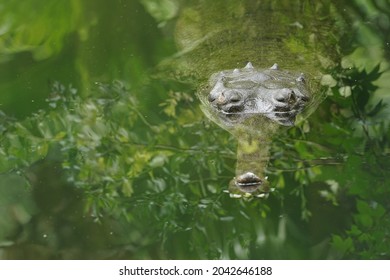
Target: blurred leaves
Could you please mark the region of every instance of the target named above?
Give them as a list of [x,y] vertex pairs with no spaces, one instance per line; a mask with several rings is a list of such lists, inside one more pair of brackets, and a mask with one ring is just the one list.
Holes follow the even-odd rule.
[[[193,99],[186,94],[174,93],[169,101],[179,121],[172,121],[167,117],[174,117],[170,114],[158,124],[150,124],[139,110],[137,95],[130,93],[120,81],[109,85],[98,84],[94,97],[81,98],[73,87],[54,82],[47,102],[52,110],[39,112],[21,122],[5,122],[4,134],[1,140],[1,172],[18,172],[23,175],[31,164],[48,157],[49,151],[61,160],[64,178],[67,182],[83,192],[86,198],[84,212],[98,220],[107,214],[133,220],[133,210],[137,209],[136,213],[143,213],[138,203],[144,203],[145,207],[153,202],[162,213],[172,213],[160,220],[162,224],[180,213],[188,215],[182,208],[177,209],[182,200],[192,199],[191,206],[197,208],[198,199],[208,193],[208,189],[219,190],[216,195],[221,194],[220,183],[216,183],[219,174],[223,173],[225,158],[233,158],[232,146],[224,144],[226,148],[217,150],[207,145],[206,139],[213,139],[215,147],[227,139],[218,137],[218,133],[210,128],[205,130],[199,110],[192,106]],[[211,173],[204,169],[211,164],[205,154],[211,155],[218,164],[212,164]],[[163,234],[173,233],[172,227],[164,227]],[[161,107],[166,108],[167,101],[161,101]],[[142,193],[149,197],[142,202]],[[137,194],[136,201],[128,199]],[[225,184],[227,188],[229,178],[225,178]],[[184,134],[192,137],[177,137]],[[153,197],[161,194],[161,198]],[[199,132],[193,135],[194,130]]]
[[[345,162],[339,169],[340,173],[333,173],[334,180],[351,195],[357,198],[356,203],[356,208],[350,228],[340,235],[333,235],[332,242],[333,257],[341,258],[376,259],[387,259],[389,250],[387,241],[390,237],[389,224],[389,193],[388,186],[390,182],[386,175],[390,171],[389,158],[389,121],[383,118],[382,110],[386,109],[387,104],[375,94],[378,88],[376,84],[383,74],[378,65],[370,70],[365,69],[359,70],[353,67],[334,69],[334,76],[337,83],[330,88],[331,92],[330,99],[333,103],[334,113],[333,123],[341,128],[346,138],[341,142],[338,151],[341,152],[340,146],[345,150],[346,157]],[[346,95],[339,89],[350,88],[350,94]],[[326,172],[321,177],[331,175]]]
[[[52,82],[49,95],[42,88],[42,79],[26,78],[37,83],[45,104],[40,110],[30,109],[29,117],[17,119],[0,112],[0,162],[2,201],[6,208],[0,239],[0,244],[27,246],[34,242],[51,252],[50,258],[86,256],[76,250],[84,251],[83,242],[103,251],[90,256],[94,258],[216,258],[350,258],[373,259],[388,258],[390,232],[388,176],[390,147],[389,120],[383,117],[388,108],[386,99],[376,93],[387,72],[385,63],[364,67],[369,49],[355,51],[338,65],[332,68],[322,81],[329,97],[311,118],[277,136],[271,147],[272,156],[268,170],[269,180],[275,189],[268,200],[232,200],[224,192],[234,174],[235,144],[233,137],[205,119],[197,106],[192,85],[151,80],[145,85],[142,78],[147,68],[154,66],[158,59],[176,50],[160,32],[178,12],[180,1],[116,1],[108,10],[105,1],[76,3],[71,2],[32,7],[32,1],[26,2],[30,9],[8,1],[2,7],[0,46],[3,61],[30,51],[34,60],[45,60],[62,54],[62,48],[67,46],[72,51],[63,57],[73,65],[63,73],[77,73],[82,83]],[[373,25],[364,29],[370,38],[379,36],[370,30],[388,30],[384,15],[387,10],[385,3],[375,2],[366,12],[379,11],[375,20],[384,19],[380,27]],[[28,70],[54,80],[50,67]],[[92,80],[112,80],[114,76],[127,82],[100,83],[90,86]],[[331,243],[323,250],[308,249],[325,240]],[[356,0],[350,8],[360,12],[365,5]],[[99,17],[99,10],[107,10],[109,15]],[[9,9],[16,9],[15,18],[10,17]],[[24,17],[30,21],[32,30],[24,22]],[[14,85],[26,85],[16,78]],[[52,239],[42,239],[48,232]],[[5,73],[16,68],[6,67]],[[15,96],[14,91],[2,90]],[[26,101],[18,96],[15,101]],[[58,32],[50,32],[59,26]]]
[[[318,194],[321,198],[320,203],[330,203],[338,207],[338,215],[353,214],[348,227],[339,233],[332,232],[331,246],[328,257],[350,259],[388,259],[390,231],[389,221],[390,217],[389,180],[387,175],[390,170],[390,153],[389,120],[386,116],[388,107],[386,96],[378,93],[382,85],[382,90],[390,85],[385,82],[388,72],[385,61],[381,64],[360,68],[344,61],[333,69],[322,79],[322,85],[326,88],[329,97],[314,115],[305,123],[288,131],[289,138],[279,138],[274,143],[274,151],[270,177],[275,179],[280,189],[285,189],[291,180],[295,181],[295,185],[290,194],[301,198],[301,217],[314,221],[325,213],[325,209],[313,206]],[[282,192],[283,197],[288,201],[288,193]],[[282,144],[284,149],[280,150]]]
[[167,21],[178,15],[177,14],[179,9],[178,0],[140,0],[143,6],[144,5],[146,10],[159,22],[160,27],[165,25]]
[[[14,54],[25,51],[31,51],[35,60],[42,60],[60,52],[63,45],[63,39],[77,28],[81,20],[81,7],[79,1],[57,1],[54,3],[47,3],[28,0],[24,2],[23,6],[19,5],[15,2],[7,0],[2,3],[2,9],[0,9],[0,28],[1,32],[0,41],[0,52],[6,59],[5,55]],[[50,24],[47,23],[50,17]]]
[[[114,0],[109,3],[104,0],[69,1],[61,0],[48,4],[41,1],[27,0],[22,6],[13,1],[6,0],[1,2],[0,13],[0,91],[5,94],[0,95],[1,109],[9,115],[21,119],[46,106],[45,102],[46,94],[43,88],[52,81],[59,80],[65,84],[72,84],[78,88],[80,95],[85,96],[90,95],[89,86],[96,81],[111,81],[115,79],[119,79],[133,85],[144,81],[146,71],[157,64],[160,59],[173,51],[171,40],[162,36],[162,31],[156,25],[154,20],[137,0],[127,1]],[[167,6],[171,1],[164,2]]]
[[[366,1],[362,0],[357,0],[355,1],[338,1],[335,3],[343,12],[344,18],[349,21],[349,24],[354,24],[354,38],[365,50],[367,55],[377,63],[377,60],[383,53],[388,61],[390,58],[390,50],[389,46],[390,38],[389,32],[390,26],[390,3],[385,0]],[[376,52],[369,51],[370,48],[375,48]]]

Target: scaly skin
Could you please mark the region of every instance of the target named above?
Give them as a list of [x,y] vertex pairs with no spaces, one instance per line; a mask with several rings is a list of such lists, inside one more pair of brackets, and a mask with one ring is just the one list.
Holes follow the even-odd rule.
[[[269,188],[264,174],[269,158],[269,143],[281,128],[294,125],[298,117],[302,119],[308,116],[324,98],[324,91],[320,91],[321,70],[331,66],[339,54],[334,49],[334,36],[338,35],[335,21],[338,12],[333,9],[332,1],[286,0],[275,1],[271,0],[216,1],[190,0],[184,2],[175,24],[174,32],[178,53],[159,64],[159,74],[165,81],[170,79],[195,85],[202,110],[208,118],[234,135],[238,142],[236,174],[230,185],[242,194],[265,194]],[[280,64],[281,69],[270,65],[276,62]],[[249,61],[253,62],[243,67]]]

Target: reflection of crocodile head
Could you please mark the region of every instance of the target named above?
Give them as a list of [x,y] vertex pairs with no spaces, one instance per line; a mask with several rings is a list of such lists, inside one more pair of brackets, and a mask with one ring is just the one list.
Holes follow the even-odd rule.
[[237,137],[238,143],[236,177],[231,181],[229,191],[234,197],[247,196],[263,197],[270,191],[267,179],[263,174],[269,158],[268,151],[270,141],[280,126],[294,126],[296,116],[304,110],[310,99],[310,93],[307,87],[303,74],[297,74],[284,70],[280,70],[276,64],[270,68],[261,70],[257,69],[249,62],[243,69],[226,70],[213,74],[209,80],[208,86],[202,89],[199,95],[201,99],[203,112],[213,121]]
[[255,69],[250,62],[244,68],[224,71],[215,74],[210,78],[209,83],[212,88],[208,98],[211,105],[218,114],[220,119],[224,122],[236,123],[255,114],[260,114],[280,124],[288,126],[293,125],[297,114],[302,111],[309,98],[303,75],[296,75],[289,72],[278,69],[277,63],[269,69],[259,70]]

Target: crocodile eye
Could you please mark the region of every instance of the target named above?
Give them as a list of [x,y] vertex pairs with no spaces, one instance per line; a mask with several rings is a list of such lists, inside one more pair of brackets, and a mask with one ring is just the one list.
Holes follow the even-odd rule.
[[241,99],[240,100],[239,96],[235,96],[231,98],[230,101],[230,102],[235,103],[239,102]]
[[296,96],[293,90],[292,92],[289,96],[288,101],[289,104],[292,104],[296,102]]
[[283,102],[287,101],[286,100],[286,98],[282,96],[278,96],[280,97],[275,97],[276,101]]
[[287,94],[289,95],[279,96],[275,97],[275,100],[279,102],[287,103],[287,102],[289,103],[295,100],[295,98],[294,94]]

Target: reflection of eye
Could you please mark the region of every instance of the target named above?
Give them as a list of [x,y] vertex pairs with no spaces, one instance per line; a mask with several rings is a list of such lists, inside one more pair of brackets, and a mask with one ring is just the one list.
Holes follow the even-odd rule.
[[241,80],[237,81],[229,81],[224,84],[225,87],[235,89],[251,89],[257,86],[257,83],[254,82],[249,80]]

